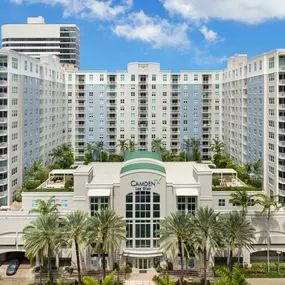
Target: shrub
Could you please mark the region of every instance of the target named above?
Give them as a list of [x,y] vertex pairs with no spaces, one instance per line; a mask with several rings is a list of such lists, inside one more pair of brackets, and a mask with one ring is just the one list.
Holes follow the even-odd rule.
[[26,189],[22,191],[24,192],[73,192],[73,189],[59,188],[37,188],[35,189]]
[[16,193],[15,200],[18,202],[22,202],[22,196],[23,188],[21,188],[17,190]]
[[126,271],[124,272],[128,274],[132,273],[132,267],[128,264],[127,264],[124,269]]
[[172,271],[173,269],[173,263],[169,261],[167,261],[167,269],[168,271]]
[[117,270],[118,272],[119,268],[119,264],[116,262],[114,262],[113,266],[113,270]]
[[156,268],[156,270],[159,274],[162,270],[162,269],[159,263]]
[[71,266],[67,266],[64,268],[66,272],[68,272],[71,276],[72,274],[74,270],[75,269]]
[[100,154],[101,160],[102,162],[106,162],[108,159],[108,154],[105,152],[101,152],[101,156]]
[[25,179],[24,185],[26,189],[34,189],[41,185],[41,181],[39,180],[35,180]]
[[262,181],[257,179],[251,179],[253,180],[249,180],[248,183],[254,187],[259,188],[263,187],[262,186]]
[[215,178],[212,180],[212,185],[215,186],[219,186],[220,184],[220,183],[219,179]]
[[244,191],[242,190],[251,191],[261,191],[264,189],[260,188],[257,188],[250,186],[231,187],[225,186],[219,186],[215,187],[216,186],[212,187],[212,191]]
[[65,183],[64,187],[67,189],[71,189],[74,185],[74,181],[72,180],[67,180]]

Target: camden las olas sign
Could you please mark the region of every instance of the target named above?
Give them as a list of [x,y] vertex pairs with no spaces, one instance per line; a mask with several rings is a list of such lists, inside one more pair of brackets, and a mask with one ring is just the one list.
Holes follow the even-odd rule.
[[132,180],[130,183],[130,184],[133,188],[134,186],[136,191],[144,190],[145,191],[151,191],[152,187],[154,187],[158,184],[160,184],[162,177],[155,179],[152,181],[151,180],[147,181],[140,181]]

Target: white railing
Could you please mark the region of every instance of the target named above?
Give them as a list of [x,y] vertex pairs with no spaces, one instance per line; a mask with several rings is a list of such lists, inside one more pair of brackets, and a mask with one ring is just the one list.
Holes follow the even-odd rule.
[[8,81],[6,80],[0,80],[0,85],[7,85]]
[[7,134],[7,130],[0,130],[0,135],[4,135],[2,134],[6,135]]
[[279,141],[279,145],[284,146],[285,146],[285,141]]
[[282,79],[278,82],[281,84],[285,84],[285,79]]
[[285,71],[285,66],[281,66],[280,65],[279,70],[284,71]]
[[5,166],[4,167],[0,167],[0,172],[5,172],[9,169]]
[[285,158],[285,153],[279,153],[279,157],[284,158]]
[[281,121],[285,121],[285,116],[280,116],[279,119]]
[[0,122],[2,123],[5,122],[3,123],[7,122],[7,118],[0,118]]
[[0,180],[0,185],[4,185],[8,183],[8,179],[4,179]]
[[2,142],[1,144],[0,142],[0,147],[7,147],[8,146],[7,142]]
[[279,177],[279,181],[282,183],[285,183],[285,178],[283,178]]
[[0,105],[0,109],[7,109],[7,105]]
[[0,155],[0,160],[4,160],[7,159],[7,155],[6,154],[4,155]]
[[280,127],[279,132],[279,133],[284,134],[285,134],[285,129],[281,129]]
[[279,104],[279,108],[285,109],[285,104]]
[[0,97],[7,97],[8,95],[8,94],[4,92],[0,92]]
[[7,67],[5,66],[0,66],[0,71],[7,71]]
[[280,165],[278,166],[281,171],[285,171],[285,165]]
[[285,97],[285,92],[279,92],[279,96],[284,97]]

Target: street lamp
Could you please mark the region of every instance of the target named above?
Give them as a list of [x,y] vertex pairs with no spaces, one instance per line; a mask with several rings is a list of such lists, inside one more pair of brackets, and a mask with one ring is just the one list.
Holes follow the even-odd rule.
[[277,265],[278,263],[277,269],[278,274],[279,272],[279,258],[281,254],[281,252],[279,251],[275,252],[277,253],[278,261]]

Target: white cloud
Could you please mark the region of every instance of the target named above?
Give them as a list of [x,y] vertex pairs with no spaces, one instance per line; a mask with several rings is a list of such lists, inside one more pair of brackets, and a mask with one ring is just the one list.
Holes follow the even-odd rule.
[[113,31],[117,36],[126,38],[130,40],[139,40],[151,44],[153,48],[174,47],[185,48],[189,47],[190,43],[187,33],[188,26],[184,23],[178,24],[171,23],[166,20],[159,17],[151,17],[147,15],[142,11],[138,12],[130,13],[127,18],[123,20],[114,27]]
[[53,6],[54,5],[59,4],[63,6],[64,11],[63,15],[64,17],[75,16],[82,18],[98,19],[103,20],[111,20],[116,18],[120,14],[124,13],[132,7],[133,0],[121,0],[120,4],[113,4],[113,0],[52,0],[9,0],[13,3],[18,4],[24,4],[22,3],[30,4],[41,3]]
[[272,19],[285,19],[285,0],[160,0],[163,4],[166,10],[172,15],[179,15],[190,20],[207,20],[213,18],[224,20],[233,20],[251,24],[261,22]]
[[217,32],[212,31],[214,30],[210,30],[205,26],[203,26],[200,30],[200,31],[203,35],[205,38],[205,40],[209,42],[213,42],[217,41],[218,37],[218,36]]

